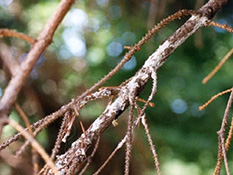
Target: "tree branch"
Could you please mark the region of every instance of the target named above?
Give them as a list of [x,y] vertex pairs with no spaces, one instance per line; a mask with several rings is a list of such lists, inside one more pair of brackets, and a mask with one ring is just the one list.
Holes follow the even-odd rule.
[[57,10],[55,12],[51,17],[47,23],[45,27],[39,35],[36,42],[28,54],[27,57],[23,63],[21,65],[19,70],[18,68],[16,75],[12,78],[4,92],[3,96],[0,101],[0,117],[6,117],[9,113],[12,106],[15,101],[20,90],[24,84],[27,78],[36,62],[39,58],[42,53],[46,48],[52,41],[53,36],[58,26],[61,22],[67,12],[71,7],[75,0],[62,0],[58,6]]
[[103,114],[96,119],[93,123],[86,131],[86,137],[83,133],[78,140],[73,143],[71,147],[67,152],[62,155],[57,156],[56,165],[61,174],[66,174],[72,168],[73,172],[71,173],[76,173],[79,169],[72,166],[79,167],[77,166],[85,160],[86,152],[89,148],[102,133],[111,125],[112,121],[118,117],[128,107],[130,102],[135,98],[135,94],[139,95],[150,78],[153,71],[157,71],[163,64],[173,51],[179,46],[190,36],[194,33],[201,27],[205,26],[209,21],[222,6],[228,2],[227,0],[211,0],[197,11],[198,14],[193,16],[162,44],[159,47],[147,60],[140,70],[125,84],[122,87],[116,99],[112,104],[108,105]]
[[33,45],[36,41],[33,37],[31,37],[19,32],[14,31],[16,30],[4,29],[0,29],[0,37],[13,37],[21,39],[26,41]]

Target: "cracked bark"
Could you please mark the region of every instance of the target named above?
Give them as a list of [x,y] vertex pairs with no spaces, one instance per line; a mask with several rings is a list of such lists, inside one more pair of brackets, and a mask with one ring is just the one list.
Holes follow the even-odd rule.
[[[129,105],[130,101],[134,99],[135,92],[137,95],[142,91],[145,85],[151,77],[152,71],[157,71],[163,64],[173,51],[185,41],[189,37],[194,33],[201,27],[205,26],[221,7],[229,1],[227,0],[211,0],[198,10],[198,15],[193,16],[172,35],[162,44],[159,47],[147,60],[140,70],[131,78],[129,82],[122,87],[116,99],[112,104],[108,105],[103,114],[98,117],[86,131],[86,138],[84,134],[83,134],[74,142],[69,150],[65,153],[57,156],[57,159],[55,163],[61,174],[69,174],[66,172],[71,172],[75,174],[78,170],[78,165],[85,160],[85,154],[92,144],[94,144],[97,138],[111,125],[112,121],[122,113]],[[49,175],[53,174],[50,170]]]

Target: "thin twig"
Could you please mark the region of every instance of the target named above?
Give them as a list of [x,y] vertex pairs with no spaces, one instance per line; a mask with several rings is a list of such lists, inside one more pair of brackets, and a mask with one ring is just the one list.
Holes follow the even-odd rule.
[[[63,126],[65,127],[63,132],[62,135],[63,135],[62,142],[63,142],[65,143],[67,138],[69,135],[72,129],[73,124],[75,120],[77,114],[76,110],[75,112],[71,111],[73,112],[68,112],[65,114],[69,114],[67,120],[66,118],[67,122],[66,120],[66,125]],[[75,107],[74,109],[76,109]]]
[[85,129],[81,120],[80,123],[81,129],[84,134],[85,137],[87,137]]
[[[57,119],[57,118],[61,116],[57,115],[53,116],[55,117],[51,116],[50,116],[49,120],[44,120],[44,122],[39,125],[38,128],[37,127],[33,133],[34,138],[35,137],[46,127],[51,123]],[[29,139],[28,141],[27,139],[26,141],[22,147],[25,147],[26,148],[30,143]]]
[[28,140],[29,140],[32,146],[41,156],[44,160],[51,168],[56,175],[60,175],[60,174],[57,169],[55,164],[54,163],[49,157],[48,155],[38,142],[26,131],[25,130],[24,128],[14,121],[9,119],[8,118],[8,123],[16,129],[17,131],[21,132],[24,137]]
[[[26,159],[21,158],[17,158],[13,155],[11,150],[5,150],[0,152],[0,158],[2,163],[3,160],[5,164],[6,162],[6,164],[14,169],[17,169],[17,172],[22,172],[23,174],[24,175],[31,175],[33,174],[33,170],[31,165],[30,162],[25,160]],[[4,174],[4,168],[1,168],[1,169],[0,173],[5,175],[9,173],[5,172]],[[13,172],[10,174],[20,174],[15,172],[13,169]],[[14,171],[15,173],[13,173]]]
[[82,170],[79,174],[80,175],[82,175],[86,170],[90,164],[92,160],[92,159],[94,156],[97,150],[99,145],[100,138],[100,136],[97,140],[94,148],[91,155],[87,158],[87,162],[83,169]]
[[36,41],[37,40],[32,37],[16,31],[15,30],[5,29],[0,29],[0,38],[3,37],[13,37],[21,39],[25,41],[26,41],[32,45],[35,44]]
[[[27,128],[28,128],[28,132],[32,135],[30,136],[33,136],[33,132],[28,118],[27,116],[20,106],[16,103],[15,106],[16,109],[19,114],[23,119]],[[38,154],[34,148],[32,147],[33,149],[31,150],[32,154],[32,160],[33,168],[34,172],[32,172],[36,175],[37,174],[39,170],[38,159]],[[16,157],[19,157],[24,151],[25,149],[26,151],[26,146],[22,146],[20,150],[16,153]]]
[[39,156],[37,152],[35,151],[37,150],[32,149],[32,157],[33,171],[34,175],[37,175],[39,171]]
[[228,133],[228,137],[227,137],[225,145],[226,149],[227,152],[228,150],[230,145],[231,139],[232,141],[233,129],[233,117],[232,115],[231,125]]
[[157,175],[161,175],[160,167],[159,165],[158,156],[156,152],[155,145],[154,147],[153,141],[151,137],[151,134],[150,134],[148,125],[146,121],[145,114],[142,116],[142,123],[144,127],[148,140],[150,147],[151,150],[153,155],[154,161],[155,166],[157,171]]
[[125,137],[119,142],[117,146],[107,159],[101,166],[93,175],[98,175],[109,162],[114,156],[118,150],[122,148],[122,147],[125,143],[127,138],[127,135],[125,135]]
[[[95,100],[102,98],[111,96],[111,95],[115,94],[115,91],[113,91],[110,89],[103,89],[96,92],[86,96],[80,101],[78,101],[78,103],[76,98],[74,101],[74,99],[69,103],[63,106],[57,111],[47,116],[42,119],[31,125],[32,129],[34,129],[39,128],[35,131],[34,132],[34,136],[36,136],[42,129],[46,127],[51,123],[58,119],[60,117],[61,117],[67,112],[74,109],[74,105],[79,105],[75,108],[78,111],[89,102]],[[21,133],[18,133],[7,140],[0,145],[0,151],[5,148],[12,143],[18,140],[22,136]],[[29,144],[29,143],[30,142],[26,143]],[[77,98],[79,98],[78,96]],[[75,103],[77,102],[77,104]],[[26,130],[28,130],[27,128]]]
[[225,56],[220,62],[214,69],[210,74],[203,79],[202,83],[205,84],[209,81],[209,79],[213,78],[212,77],[223,65],[233,53],[233,47]]
[[[122,87],[117,97],[114,102],[107,106],[105,111],[94,121],[90,127],[86,130],[87,138],[84,138],[84,134],[72,144],[71,148],[65,153],[59,156],[57,156],[56,165],[60,167],[66,165],[74,153],[79,160],[76,165],[77,168],[84,160],[85,153],[90,147],[95,140],[111,125],[112,121],[122,114],[122,112],[126,110],[129,105],[130,101],[135,93],[140,94],[148,81],[151,73],[151,69],[154,68],[155,72],[161,67],[173,51],[179,46],[190,36],[198,29],[206,24],[222,6],[225,2],[219,2],[217,7],[214,1],[210,1],[202,7],[198,12],[199,14],[193,16],[162,44],[159,47],[148,59],[142,67],[129,81],[126,85]],[[83,142],[85,147],[81,148]],[[80,149],[79,153],[76,149]],[[71,173],[76,173],[75,171]]]
[[232,92],[233,88],[226,90],[215,95],[211,97],[211,99],[203,105],[199,107],[199,109],[200,111],[207,107],[211,102],[220,96],[227,93]]
[[[148,102],[146,100],[139,98],[136,100],[144,103]],[[155,107],[155,104],[153,102],[149,102],[148,106],[149,105],[151,107]]]
[[[136,104],[135,106],[137,110],[137,112],[139,115],[138,119],[139,118],[140,118],[147,136],[150,147],[151,150],[153,155],[155,167],[156,167],[157,173],[159,175],[161,175],[161,173],[159,165],[158,156],[156,152],[155,145],[154,147],[153,141],[151,137],[151,133],[150,135],[148,124],[147,124],[145,116],[146,116],[144,112],[143,114],[142,111],[139,106],[139,105]],[[147,101],[148,103],[148,100]],[[139,123],[140,125],[140,122]]]
[[227,175],[230,175],[229,167],[228,164],[226,152],[225,145],[224,133],[221,133],[219,136],[221,140],[222,152],[224,160],[225,167]]
[[21,65],[21,69],[18,69],[17,73],[15,75],[11,80],[6,88],[4,93],[0,101],[0,117],[7,116],[9,113],[11,108],[15,101],[20,90],[25,83],[26,80],[36,62],[39,58],[42,53],[52,41],[53,36],[58,26],[61,22],[67,12],[71,7],[75,0],[62,0],[58,6],[57,10],[54,13],[51,17],[42,31],[39,35],[36,42],[28,54],[26,59],[25,60]]
[[151,93],[146,102],[141,111],[140,116],[144,115],[146,109],[150,103],[150,102],[155,94],[157,90],[157,74],[155,69],[153,68],[151,68],[151,77],[153,81]]
[[213,175],[220,175],[221,168],[223,157],[222,153],[222,149],[221,140],[219,136],[218,139],[218,153],[217,162]]
[[128,62],[135,53],[136,51],[140,51],[141,47],[157,32],[162,28],[164,27],[172,21],[176,20],[174,19],[179,19],[185,16],[197,14],[194,10],[188,10],[182,9],[184,10],[179,10],[179,11],[173,14],[162,20],[150,30],[148,32],[138,43],[131,47],[128,47],[129,51],[126,53],[124,57],[119,64],[104,77],[93,86],[89,89],[79,96],[79,100],[80,99],[91,93],[96,89],[99,87],[108,80],[122,68],[126,62]]
[[126,142],[126,146],[125,163],[125,168],[124,175],[129,175],[130,160],[131,156],[132,143],[133,137],[133,112],[135,100],[134,98],[133,103],[132,105],[131,103],[129,114],[128,121],[127,134],[126,132],[127,137]]
[[[222,152],[218,157],[218,161],[220,160],[221,162],[222,158],[221,157],[225,158],[224,159],[226,171],[228,175],[229,175],[229,170],[226,154],[225,141],[224,136],[225,128],[227,124],[227,121],[230,109],[232,104],[233,98],[233,91],[232,91],[229,98],[222,121],[222,124],[220,130],[217,132],[219,136],[219,144],[221,147],[221,152]],[[219,164],[221,163],[217,163],[217,165]]]
[[[50,115],[42,119],[31,125],[31,128],[34,129],[38,128],[45,127],[61,116],[62,116],[63,112],[62,110],[58,111],[57,112]],[[0,151],[4,149],[8,146],[22,137],[22,134],[21,133],[17,133],[17,134],[11,137],[6,141],[1,144],[0,147]],[[28,128],[26,128],[25,131],[28,131]],[[35,132],[34,130],[34,136],[35,134],[36,130]]]
[[212,21],[207,25],[210,25],[221,28],[228,31],[228,32],[233,33],[233,28],[229,26],[226,24],[220,24],[213,21]]
[[[60,147],[61,147],[62,139],[63,139],[65,134],[68,121],[70,114],[70,112],[69,112],[65,113],[65,114],[63,118],[62,123],[59,130],[56,141],[52,150],[52,152],[50,158],[52,160],[54,160],[55,157],[59,151]],[[48,165],[45,165],[41,171],[40,172],[41,175],[43,173],[44,175],[48,174],[49,169]]]
[[[24,121],[27,128],[28,128],[28,131],[32,136],[33,132],[28,118],[24,112],[18,104],[16,102],[15,107],[16,111],[17,111]],[[22,156],[20,155],[25,151],[26,147],[24,146],[22,146],[20,150],[16,152],[16,157]]]
[[[114,150],[106,160],[101,166],[93,175],[98,175],[109,162],[114,156],[118,150],[122,148],[122,147],[125,143],[127,139],[127,135],[125,135],[125,136],[118,144]],[[133,124],[133,128],[135,128],[137,126],[141,119],[139,116],[134,122]]]
[[149,128],[146,122],[145,115],[145,111],[150,102],[155,94],[157,90],[157,77],[156,70],[152,68],[151,69],[151,77],[153,81],[153,83],[151,93],[142,110],[139,110],[139,106],[138,108],[139,112],[139,116],[141,116],[142,123],[145,129],[146,134],[147,136],[151,151],[152,151],[153,156],[155,165],[157,172],[158,175],[161,175],[161,171],[160,170],[158,158],[155,147],[152,140],[151,136],[149,132]]
[[30,122],[27,116],[20,106],[19,105],[17,102],[15,105],[16,112],[17,111],[24,121],[27,128],[28,128],[28,131],[31,135],[33,133],[30,123]]

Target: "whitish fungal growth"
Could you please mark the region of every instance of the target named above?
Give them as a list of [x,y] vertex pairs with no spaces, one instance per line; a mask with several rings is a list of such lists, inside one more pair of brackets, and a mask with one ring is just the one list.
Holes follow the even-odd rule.
[[[159,47],[148,59],[139,71],[126,83],[120,87],[119,92],[117,92],[117,97],[115,101],[111,104],[109,104],[101,116],[99,116],[89,128],[86,132],[87,134],[86,138],[82,135],[77,141],[73,143],[71,148],[63,155],[57,158],[56,164],[64,165],[64,159],[69,160],[75,152],[75,157],[79,158],[77,165],[84,160],[83,156],[84,152],[88,150],[92,143],[103,133],[105,129],[111,125],[112,121],[116,119],[130,104],[132,104],[135,97],[139,95],[150,78],[152,78],[153,82],[152,92],[151,93],[148,100],[149,101],[151,100],[156,91],[157,83],[157,71],[163,64],[173,51],[179,46],[191,35],[199,28],[203,26],[208,22],[208,18],[203,15],[194,15],[172,35],[162,44]],[[125,138],[119,143],[120,148],[124,142],[126,138]],[[80,151],[80,145],[83,145],[82,151],[77,152],[78,148]],[[143,124],[145,124],[145,118],[142,119]],[[66,166],[69,167],[69,165]]]
[[96,119],[92,125],[90,129],[91,132],[93,132],[98,129],[99,129],[99,127],[103,122],[103,118],[100,118],[100,117]]

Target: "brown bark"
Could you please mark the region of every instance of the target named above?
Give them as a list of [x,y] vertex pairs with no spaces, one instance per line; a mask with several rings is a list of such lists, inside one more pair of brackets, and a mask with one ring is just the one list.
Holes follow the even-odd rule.
[[61,168],[60,171],[61,174],[75,173],[78,171],[78,167],[85,159],[85,154],[90,147],[103,132],[111,125],[112,121],[122,113],[129,105],[129,104],[143,89],[148,80],[152,77],[163,64],[173,51],[179,46],[190,36],[194,33],[201,27],[205,26],[213,17],[216,13],[221,7],[229,1],[226,0],[211,0],[207,3],[197,11],[198,14],[194,15],[172,35],[162,44],[159,47],[147,60],[143,66],[129,81],[129,82],[122,87],[118,95],[118,97],[112,104],[108,105],[106,109],[101,116],[98,117],[93,123],[86,131],[84,135],[83,133],[78,140],[74,142],[69,150],[65,154],[57,156],[56,164],[57,168]]
[[15,101],[20,90],[24,84],[27,78],[36,62],[39,58],[42,53],[49,45],[52,41],[53,36],[57,28],[61,22],[67,12],[71,7],[75,0],[62,0],[59,5],[57,9],[50,19],[47,23],[45,27],[39,35],[36,42],[28,54],[24,62],[20,65],[20,69],[17,70],[16,74],[12,78],[7,87],[0,101],[0,117],[7,117],[8,113],[9,113],[11,108]]

